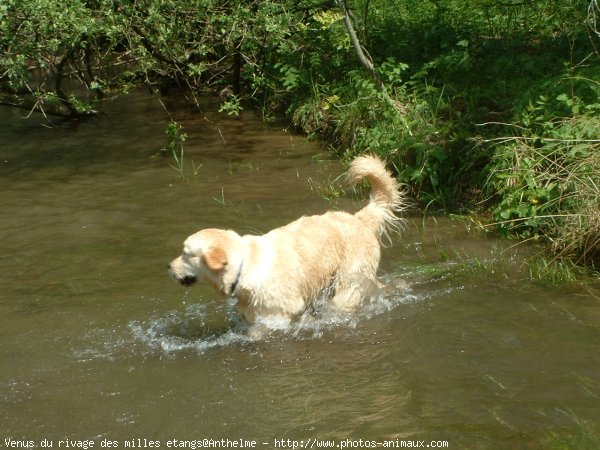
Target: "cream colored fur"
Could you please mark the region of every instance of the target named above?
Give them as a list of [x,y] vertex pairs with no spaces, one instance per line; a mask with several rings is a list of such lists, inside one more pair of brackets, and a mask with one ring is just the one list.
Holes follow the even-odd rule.
[[378,282],[376,275],[380,259],[380,241],[383,235],[397,228],[400,220],[395,214],[403,209],[403,201],[397,182],[386,170],[382,161],[372,156],[357,157],[351,164],[347,175],[355,183],[366,177],[371,185],[370,203],[353,215],[345,212],[328,212],[322,215],[304,217],[261,236],[248,235],[242,236],[231,230],[204,229],[188,237],[185,242],[182,255],[173,260],[169,267],[170,274],[185,285],[193,283],[198,278],[203,278],[223,294],[236,297],[238,310],[242,317],[251,324],[265,317],[276,316],[292,320],[297,319],[314,300],[324,295],[329,296],[333,305],[343,311],[353,310]]

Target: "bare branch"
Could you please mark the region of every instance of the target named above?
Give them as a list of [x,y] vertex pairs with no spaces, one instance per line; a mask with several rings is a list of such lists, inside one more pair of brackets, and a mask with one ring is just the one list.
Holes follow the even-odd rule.
[[378,89],[382,89],[382,83],[371,59],[365,51],[358,38],[351,18],[351,13],[348,8],[345,0],[335,0],[344,17],[344,22],[352,44],[355,50],[359,60],[363,67],[368,71],[375,82]]

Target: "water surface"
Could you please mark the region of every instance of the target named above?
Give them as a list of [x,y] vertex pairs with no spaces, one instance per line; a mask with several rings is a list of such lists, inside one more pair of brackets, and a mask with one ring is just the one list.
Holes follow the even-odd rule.
[[218,106],[206,100],[201,113],[173,99],[168,105],[173,119],[184,125],[186,133],[184,180],[172,166],[173,160],[160,154],[169,117],[156,99],[141,93],[105,103],[100,117],[81,123],[62,122],[49,129],[40,118],[21,119],[22,112],[0,108],[0,191],[2,196],[0,278],[0,438],[42,440],[91,439],[98,449],[103,440],[152,439],[165,446],[168,439],[256,439],[260,448],[274,448],[278,439],[388,440],[448,441],[449,448],[594,448],[600,441],[600,304],[592,289],[547,286],[527,280],[525,261],[529,250],[487,236],[456,220],[411,218],[400,240],[384,250],[381,273],[387,292],[352,315],[327,315],[254,341],[230,328],[232,304],[203,285],[183,289],[167,277],[166,264],[179,253],[185,236],[205,227],[225,227],[244,233],[262,233],[304,214],[321,213],[331,208],[356,210],[364,203],[327,187],[344,169],[328,157],[321,146],[284,130],[281,124],[266,124],[250,113],[234,118],[214,113]]

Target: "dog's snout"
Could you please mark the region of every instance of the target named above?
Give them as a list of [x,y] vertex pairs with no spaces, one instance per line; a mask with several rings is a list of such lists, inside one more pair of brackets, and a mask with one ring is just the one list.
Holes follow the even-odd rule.
[[179,281],[183,286],[187,286],[191,285],[196,282],[196,277],[194,276],[185,276],[181,278],[180,277]]

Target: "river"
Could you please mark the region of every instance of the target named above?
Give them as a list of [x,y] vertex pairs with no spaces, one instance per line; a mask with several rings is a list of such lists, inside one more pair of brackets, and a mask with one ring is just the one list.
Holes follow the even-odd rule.
[[248,111],[235,118],[216,113],[217,104],[203,99],[200,112],[177,99],[165,99],[173,117],[186,131],[183,177],[174,167],[173,157],[161,155],[169,116],[156,98],[140,92],[103,103],[100,116],[84,122],[59,122],[52,128],[39,116],[23,119],[23,112],[0,107],[0,172],[2,252],[0,258],[0,446],[124,448],[127,440],[136,447],[173,448],[175,439],[194,449],[203,444],[244,445],[267,449],[320,445],[329,440],[339,448],[360,448],[409,441],[455,449],[594,448],[600,444],[600,304],[594,288],[550,285],[529,280],[526,264],[533,249],[489,236],[461,221],[415,215],[409,219],[400,239],[384,250],[380,272],[387,293],[352,314],[317,319],[252,340],[231,328],[232,301],[223,299],[205,284],[183,289],[167,276],[166,266],[180,251],[185,236],[206,227],[232,228],[242,233],[263,233],[305,214],[318,214],[330,209],[358,210],[365,201],[341,191],[343,166],[332,159],[321,145],[285,130],[281,123],[265,123]]

